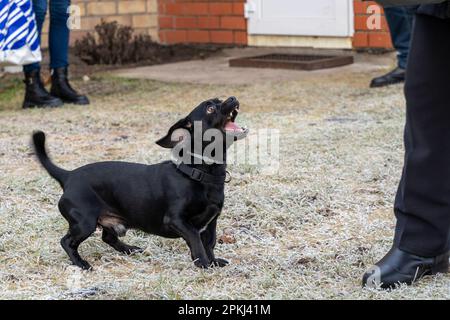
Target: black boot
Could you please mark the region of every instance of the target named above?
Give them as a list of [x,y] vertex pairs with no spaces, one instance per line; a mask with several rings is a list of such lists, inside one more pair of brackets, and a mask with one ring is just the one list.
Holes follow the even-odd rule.
[[391,289],[402,283],[410,285],[426,275],[433,275],[437,273],[444,273],[448,272],[449,264],[449,253],[430,258],[421,257],[403,251],[394,247],[386,254],[387,255],[364,274],[362,284],[364,286],[375,288]]
[[63,101],[67,103],[71,103],[81,105],[85,105],[89,104],[89,100],[86,96],[78,94],[69,84],[67,75],[68,73],[67,66],[62,68],[57,68],[52,70],[52,81],[51,94],[59,98]]
[[25,78],[24,82],[26,86],[24,102],[23,103],[23,108],[44,107],[57,107],[63,105],[63,102],[58,98],[51,95],[45,88],[41,80],[40,75],[40,71],[41,70],[37,69],[29,72],[25,72]]
[[380,87],[386,86],[403,82],[405,81],[405,77],[406,73],[404,69],[397,67],[397,68],[382,76],[374,78],[371,82],[370,86],[371,88]]

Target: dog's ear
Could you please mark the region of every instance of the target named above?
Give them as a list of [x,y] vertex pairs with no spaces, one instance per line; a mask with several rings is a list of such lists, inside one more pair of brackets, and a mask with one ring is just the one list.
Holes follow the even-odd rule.
[[190,120],[186,118],[180,120],[171,127],[168,132],[167,135],[155,142],[160,146],[166,148],[172,148],[181,141],[183,140],[183,135],[177,135],[177,137],[175,137],[174,132],[179,129],[183,129],[188,130],[192,127],[192,124]]

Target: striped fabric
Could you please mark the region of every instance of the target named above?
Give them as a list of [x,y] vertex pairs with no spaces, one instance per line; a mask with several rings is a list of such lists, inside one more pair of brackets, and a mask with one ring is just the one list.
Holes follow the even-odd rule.
[[41,57],[39,39],[33,10],[31,0],[0,0],[0,62],[7,62],[22,65],[40,61]]

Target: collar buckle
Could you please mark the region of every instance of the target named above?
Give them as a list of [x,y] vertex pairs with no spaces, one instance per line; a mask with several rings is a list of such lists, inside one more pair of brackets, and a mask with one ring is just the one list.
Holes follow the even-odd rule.
[[190,178],[196,181],[202,181],[204,177],[204,172],[193,168],[191,174],[190,173]]

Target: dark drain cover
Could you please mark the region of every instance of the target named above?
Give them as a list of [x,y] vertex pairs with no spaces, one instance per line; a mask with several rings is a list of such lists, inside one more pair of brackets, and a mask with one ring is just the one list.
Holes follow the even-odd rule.
[[232,59],[229,62],[230,67],[241,67],[264,68],[292,69],[297,70],[313,70],[337,67],[352,64],[354,60],[353,56],[347,55],[342,56],[320,55],[309,55],[287,54],[268,54],[259,56],[242,58]]

